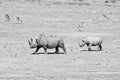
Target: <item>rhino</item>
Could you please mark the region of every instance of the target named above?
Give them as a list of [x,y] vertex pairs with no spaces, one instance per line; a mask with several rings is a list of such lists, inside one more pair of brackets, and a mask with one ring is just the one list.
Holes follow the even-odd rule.
[[102,50],[102,45],[101,45],[103,41],[100,37],[87,37],[84,39],[82,39],[82,43],[78,43],[79,45],[79,47],[84,47],[86,44],[88,48],[88,51],[91,51],[91,46],[98,46],[98,51]]
[[59,47],[63,49],[63,50],[66,55],[66,50],[65,45],[63,39],[59,37],[47,36],[43,34],[40,34],[37,39],[32,39],[32,37],[29,41],[28,39],[29,45],[31,49],[36,48],[35,52],[31,53],[33,54],[37,54],[35,53],[38,52],[39,49],[42,48],[44,49],[44,54],[48,54],[47,49],[51,49],[55,48],[55,53],[58,53],[59,51]]

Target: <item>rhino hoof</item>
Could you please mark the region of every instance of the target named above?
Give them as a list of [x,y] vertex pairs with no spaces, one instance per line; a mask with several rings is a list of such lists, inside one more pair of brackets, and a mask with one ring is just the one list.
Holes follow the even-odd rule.
[[46,55],[49,53],[44,53]]
[[59,54],[59,52],[55,52],[55,54]]
[[66,54],[68,53],[63,53]]
[[35,53],[30,54],[33,55],[35,55]]
[[91,51],[90,47],[88,50],[89,51]]

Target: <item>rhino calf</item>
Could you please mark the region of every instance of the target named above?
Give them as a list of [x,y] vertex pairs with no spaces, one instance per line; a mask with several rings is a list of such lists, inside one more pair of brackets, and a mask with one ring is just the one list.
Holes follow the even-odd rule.
[[63,49],[63,50],[66,55],[66,50],[63,39],[62,38],[49,36],[48,37],[43,34],[40,34],[37,39],[33,40],[31,37],[31,40],[28,40],[30,48],[36,48],[36,51],[33,53],[34,55],[37,51],[38,53],[38,51],[41,47],[42,49],[43,47],[45,52],[43,53],[47,54],[47,52],[48,54],[47,49],[51,49],[55,48],[56,51],[54,52],[57,53],[59,52],[59,47]]
[[102,45],[101,45],[103,41],[102,40],[100,37],[88,37],[84,39],[82,39],[82,43],[79,43],[79,46],[82,47],[86,45],[87,45],[89,51],[91,51],[91,46],[98,46],[98,49],[99,51],[102,50]]

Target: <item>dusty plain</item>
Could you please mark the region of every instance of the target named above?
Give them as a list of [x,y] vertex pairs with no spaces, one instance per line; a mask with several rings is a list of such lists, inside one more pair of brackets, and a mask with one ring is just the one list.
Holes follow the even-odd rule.
[[[54,5],[43,5],[35,3],[29,2],[7,2],[3,1],[0,5],[0,80],[120,80],[120,6],[120,2],[115,4],[114,5],[110,4],[111,6],[105,4],[98,4],[82,5],[76,4]],[[64,39],[65,45],[67,49],[67,54],[63,54],[63,52],[61,48],[59,54],[54,54],[55,49],[49,50],[51,49],[48,50],[49,54],[47,55],[43,54],[44,50],[40,49],[38,53],[36,55],[32,55],[30,54],[36,50],[34,49],[30,49],[28,43],[28,39],[37,37],[40,33],[43,33],[49,35],[54,35],[62,37]],[[87,36],[100,36],[103,40],[103,50],[101,51],[87,51],[87,47],[81,48],[79,47],[78,42],[80,42],[82,38],[83,38]],[[19,16],[23,21],[21,24],[17,24],[14,18],[15,16]],[[9,14],[11,19],[9,22],[6,22],[4,16],[5,14]],[[81,32],[77,27],[82,23],[84,23]],[[97,48],[93,47],[93,50]]]

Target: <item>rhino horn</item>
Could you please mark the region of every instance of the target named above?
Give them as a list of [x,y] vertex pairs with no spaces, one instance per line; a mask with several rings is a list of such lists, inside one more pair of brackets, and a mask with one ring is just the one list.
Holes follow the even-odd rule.
[[31,45],[31,42],[28,40],[29,45]]

